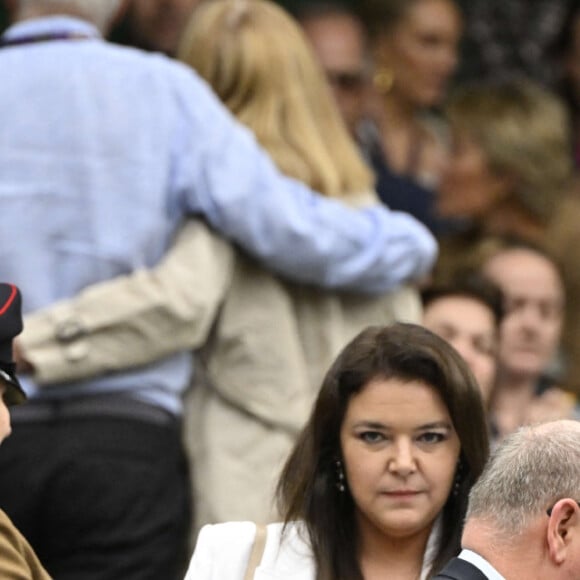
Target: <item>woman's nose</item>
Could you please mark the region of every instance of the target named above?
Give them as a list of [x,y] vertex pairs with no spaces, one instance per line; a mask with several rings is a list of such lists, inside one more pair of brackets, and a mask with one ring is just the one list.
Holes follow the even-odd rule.
[[389,459],[389,470],[392,472],[404,477],[407,476],[416,471],[416,462],[414,454],[412,442],[410,441],[401,441],[392,446],[392,454]]

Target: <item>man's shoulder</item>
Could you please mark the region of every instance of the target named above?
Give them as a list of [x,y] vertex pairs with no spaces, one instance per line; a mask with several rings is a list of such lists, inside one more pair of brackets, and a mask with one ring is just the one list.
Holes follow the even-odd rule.
[[127,62],[134,66],[152,70],[156,69],[165,74],[181,77],[185,77],[190,79],[197,76],[195,72],[188,66],[180,62],[161,53],[154,52],[150,52],[134,47],[122,45],[109,41],[105,40],[102,44],[103,53],[107,54],[109,58]]
[[[83,20],[71,18],[56,19],[55,23],[48,18],[38,18],[22,23],[17,23],[4,32],[3,38],[15,43],[12,50],[0,51],[0,58],[7,62],[15,63],[24,68],[33,68],[37,61],[45,54],[58,58],[61,67],[86,67],[87,74],[94,70],[96,74],[102,74],[103,70],[108,68],[113,74],[120,69],[128,76],[155,75],[159,77],[174,78],[179,82],[195,82],[197,75],[191,68],[161,53],[150,52],[134,47],[121,45],[102,38],[94,27]],[[36,37],[45,37],[56,42],[36,42]],[[19,46],[30,44],[35,50],[27,50],[29,46]],[[59,29],[59,21],[63,27]]]
[[134,80],[134,86],[141,86],[145,83],[149,88],[149,94],[153,95],[159,92],[167,92],[183,103],[191,102],[191,96],[195,97],[198,106],[203,106],[202,103],[215,102],[215,96],[206,82],[189,66],[161,53],[148,52],[138,48],[123,46],[107,41],[103,43],[102,62],[106,71],[116,71],[121,73],[127,84]]
[[432,579],[435,580],[488,580],[487,576],[475,566],[469,562],[459,558],[454,558]]

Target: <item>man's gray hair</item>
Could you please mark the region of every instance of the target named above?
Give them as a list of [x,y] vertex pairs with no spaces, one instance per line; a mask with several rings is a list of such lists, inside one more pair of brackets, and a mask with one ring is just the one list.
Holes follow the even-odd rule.
[[558,500],[564,498],[580,499],[580,423],[572,421],[558,421],[541,425],[524,427],[506,438],[491,457],[479,480],[472,488],[466,517],[489,521],[499,531],[514,536],[523,531],[533,519],[542,514]]
[[32,12],[36,10],[54,10],[55,14],[59,12],[66,14],[66,10],[69,9],[75,14],[81,14],[86,18],[96,25],[99,29],[104,30],[111,22],[120,7],[122,0],[20,0],[20,10]]

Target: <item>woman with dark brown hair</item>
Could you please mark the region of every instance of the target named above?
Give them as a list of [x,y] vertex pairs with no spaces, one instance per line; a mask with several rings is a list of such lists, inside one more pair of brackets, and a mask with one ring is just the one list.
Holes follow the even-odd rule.
[[482,471],[488,452],[487,428],[479,388],[462,358],[449,344],[426,329],[417,325],[398,323],[388,327],[369,327],[345,347],[326,375],[312,413],[283,470],[278,487],[278,499],[285,523],[268,525],[264,550],[254,575],[246,570],[251,549],[260,539],[259,528],[247,521],[203,527],[186,580],[225,579],[252,578],[270,577],[312,580],[372,580],[385,577],[409,580],[431,578],[458,550],[469,489]]
[[450,343],[461,355],[468,365],[478,383],[486,406],[489,404],[497,381],[499,334],[500,325],[504,316],[503,294],[498,286],[486,277],[476,272],[468,272],[447,284],[431,285],[422,290],[423,315],[423,325]]

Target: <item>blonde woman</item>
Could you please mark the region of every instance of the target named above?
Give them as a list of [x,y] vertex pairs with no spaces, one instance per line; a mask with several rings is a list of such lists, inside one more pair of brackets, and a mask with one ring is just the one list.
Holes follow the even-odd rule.
[[529,238],[540,238],[557,210],[564,193],[570,184],[572,167],[569,123],[563,105],[556,95],[530,81],[518,80],[475,84],[459,90],[450,99],[446,110],[452,132],[453,151],[443,175],[438,198],[438,212],[444,216],[467,218],[476,226],[485,229],[486,233],[503,234],[512,233]]
[[[198,523],[243,519],[266,521],[277,517],[269,502],[278,471],[306,418],[325,369],[339,350],[365,325],[399,319],[418,320],[419,307],[415,291],[396,287],[425,272],[424,253],[408,238],[416,224],[409,216],[393,214],[402,227],[393,239],[394,292],[377,297],[331,292],[289,284],[213,234],[200,221],[185,226],[166,259],[155,269],[85,290],[76,299],[27,318],[27,333],[20,346],[38,381],[50,382],[76,379],[87,374],[143,364],[177,350],[204,348],[197,369],[197,387],[186,412],[188,442],[193,461]],[[179,52],[181,60],[196,68],[236,116],[250,127],[281,169],[290,176],[303,180],[324,194],[358,204],[374,203],[373,179],[341,121],[321,71],[310,52],[299,28],[281,8],[265,0],[217,0],[203,3],[194,14]],[[57,336],[61,328],[81,329],[59,342]]]

